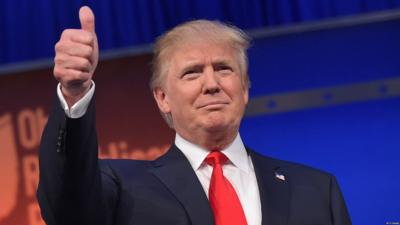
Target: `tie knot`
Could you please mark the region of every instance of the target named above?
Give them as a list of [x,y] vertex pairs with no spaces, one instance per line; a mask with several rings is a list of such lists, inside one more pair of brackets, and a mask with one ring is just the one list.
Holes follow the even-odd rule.
[[219,164],[221,165],[225,164],[228,159],[222,152],[218,151],[211,151],[207,156],[205,160],[206,163],[212,166],[217,165],[215,164]]

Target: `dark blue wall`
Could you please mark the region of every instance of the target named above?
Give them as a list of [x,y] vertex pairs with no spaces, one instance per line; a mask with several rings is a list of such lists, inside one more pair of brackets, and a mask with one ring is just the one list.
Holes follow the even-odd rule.
[[[398,165],[400,161],[400,103],[400,84],[397,90],[376,89],[377,93],[353,93],[361,96],[362,101],[351,101],[346,104],[334,104],[300,108],[279,113],[245,117],[241,129],[241,134],[247,145],[265,154],[283,159],[302,163],[331,172],[337,176],[348,205],[354,224],[373,225],[400,220],[400,170]],[[277,95],[295,91],[301,95],[302,91],[321,88],[338,87],[345,85],[350,89],[354,85],[388,79],[400,80],[400,65],[399,60],[400,44],[400,20],[396,20],[355,26],[296,33],[256,39],[250,52],[250,72],[252,83],[251,96],[255,98],[266,95]],[[274,107],[279,108],[281,103],[277,100]],[[398,93],[391,96],[384,94],[389,92]],[[340,89],[334,93],[340,95]],[[324,92],[320,92],[323,99]],[[335,95],[329,97],[334,99]]]
[[152,43],[156,37],[166,30],[187,20],[204,18],[209,19],[216,19],[231,23],[243,29],[250,29],[317,20],[341,16],[346,16],[383,10],[394,9],[400,7],[400,0],[249,0],[101,0],[0,0],[0,64],[24,61],[43,58],[53,57],[54,47],[62,31],[67,28],[79,28],[78,10],[83,5],[89,5],[93,10],[96,16],[96,27],[101,50],[110,49]]

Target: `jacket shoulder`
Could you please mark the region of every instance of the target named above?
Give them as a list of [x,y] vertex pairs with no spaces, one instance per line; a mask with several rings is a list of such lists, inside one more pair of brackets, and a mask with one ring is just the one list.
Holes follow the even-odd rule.
[[[103,177],[105,176],[115,181],[113,182],[119,183],[123,180],[127,179],[133,181],[140,180],[140,178],[148,175],[148,172],[151,165],[150,163],[151,161],[140,160],[124,159],[100,159],[99,162],[100,171]],[[135,179],[129,179],[133,177]]]
[[297,184],[312,184],[312,183],[321,185],[323,183],[329,185],[329,184],[334,176],[330,173],[320,169],[314,168],[314,167],[295,162],[279,159],[267,156],[261,154],[251,150],[252,160],[259,162],[255,164],[259,164],[266,165],[274,171],[287,177],[293,182]]

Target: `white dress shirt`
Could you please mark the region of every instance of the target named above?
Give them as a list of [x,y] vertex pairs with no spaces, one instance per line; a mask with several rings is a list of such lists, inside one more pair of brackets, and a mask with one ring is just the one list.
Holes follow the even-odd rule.
[[[229,160],[223,167],[224,176],[228,179],[234,188],[238,196],[245,214],[248,225],[261,225],[262,214],[261,211],[261,204],[258,186],[252,161],[245,148],[239,133],[231,144],[221,151],[226,155]],[[204,161],[209,152],[209,151],[199,146],[189,142],[183,138],[178,134],[176,134],[175,141],[175,145],[181,150],[188,160],[196,174],[206,194],[208,195],[209,186],[213,167],[209,165]]]
[[57,94],[61,104],[61,106],[64,110],[65,113],[67,117],[72,118],[79,118],[83,116],[86,112],[90,102],[94,94],[95,86],[95,84],[92,80],[92,84],[90,88],[86,94],[77,102],[70,108],[69,108],[67,103],[62,93],[61,88],[61,84],[59,83],[57,87]]
[[[224,176],[230,181],[236,192],[240,201],[245,214],[248,225],[261,225],[262,218],[261,207],[261,203],[258,186],[252,161],[245,148],[239,133],[231,144],[221,151],[226,155],[229,160],[223,167]],[[176,133],[175,141],[175,145],[181,150],[188,160],[196,174],[208,198],[208,192],[213,167],[204,162],[204,160],[209,152],[209,151],[186,140]],[[88,106],[94,94],[95,85],[92,80],[92,86],[82,99],[75,103],[70,109],[61,91],[61,85],[59,84],[57,88],[57,94],[66,115],[71,118],[80,118],[86,113]]]

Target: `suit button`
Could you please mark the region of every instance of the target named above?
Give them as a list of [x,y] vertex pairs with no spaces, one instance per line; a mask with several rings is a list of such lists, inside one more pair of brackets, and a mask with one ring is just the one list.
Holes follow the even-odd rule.
[[65,128],[60,128],[59,130],[59,134],[57,138],[56,150],[58,153],[62,152],[62,147],[61,149],[62,144],[63,136],[64,138]]

